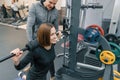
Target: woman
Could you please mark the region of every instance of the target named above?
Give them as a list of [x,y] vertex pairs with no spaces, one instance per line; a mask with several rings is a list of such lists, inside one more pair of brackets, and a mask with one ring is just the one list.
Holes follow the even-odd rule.
[[23,53],[24,52],[19,50],[21,49],[18,48],[10,52],[17,55],[13,57],[12,58],[12,59],[14,63],[16,69],[19,70],[23,69],[27,64],[32,63],[32,65],[27,75],[27,79],[25,80],[46,80],[46,76],[49,69],[51,74],[51,79],[55,80],[54,79],[54,72],[55,74],[54,64],[55,54],[54,45],[57,41],[58,37],[57,39],[55,27],[52,24],[48,23],[44,23],[42,24],[41,24],[38,30],[37,35],[37,41],[39,42],[39,46],[35,49],[31,51],[21,60],[20,59]]

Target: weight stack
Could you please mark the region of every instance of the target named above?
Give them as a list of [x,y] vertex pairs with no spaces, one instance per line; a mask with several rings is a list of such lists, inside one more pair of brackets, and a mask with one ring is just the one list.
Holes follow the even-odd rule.
[[93,49],[89,49],[84,58],[84,63],[87,64],[92,65],[97,67],[101,67],[102,65],[102,64],[96,56],[95,52],[97,52]]

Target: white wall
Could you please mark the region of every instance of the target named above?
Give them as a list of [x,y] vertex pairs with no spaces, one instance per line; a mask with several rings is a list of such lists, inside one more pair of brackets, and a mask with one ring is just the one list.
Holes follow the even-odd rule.
[[65,7],[66,5],[66,0],[61,0],[61,7]]
[[66,0],[58,0],[57,5],[56,3],[56,7],[59,11],[61,8],[61,7],[65,7],[66,3]]
[[[91,24],[97,24],[101,26],[102,24],[102,19],[105,19],[103,18],[107,19],[106,18],[109,19],[111,18],[114,4],[114,0],[97,0],[95,1],[99,2],[99,4],[103,5],[103,9],[88,9],[86,12],[85,24],[84,28],[85,27]],[[89,2],[93,3],[95,2],[92,2],[96,0],[89,0],[91,1],[87,0],[89,1],[88,4]]]
[[103,8],[104,12],[103,10],[103,18],[110,19],[112,15],[114,4],[115,0],[106,0],[102,1],[103,6],[104,4]]
[[0,7],[3,3],[3,0],[0,0]]

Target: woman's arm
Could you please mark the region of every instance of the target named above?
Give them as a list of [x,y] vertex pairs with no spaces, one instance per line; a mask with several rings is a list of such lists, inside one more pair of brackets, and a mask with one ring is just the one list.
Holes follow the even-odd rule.
[[52,62],[50,68],[50,70],[51,78],[55,76],[55,71],[54,62]]
[[21,56],[22,58],[23,51],[19,51],[21,50],[18,48],[15,49],[9,53],[14,54],[16,55],[13,57],[12,58],[13,62],[15,66],[19,65],[20,61]]
[[20,70],[27,66],[28,64],[33,62],[33,52],[30,52],[26,54],[24,58],[20,61],[19,65],[18,65],[14,67],[18,70]]
[[23,51],[19,51],[21,50],[18,48],[16,50],[15,48],[12,52],[11,50],[11,53],[16,55],[13,57],[12,58],[13,61],[16,69],[19,70],[23,69],[23,68],[31,62],[33,62],[33,56],[32,52],[27,53],[27,55],[25,55],[25,57],[21,60],[20,60],[23,54]]

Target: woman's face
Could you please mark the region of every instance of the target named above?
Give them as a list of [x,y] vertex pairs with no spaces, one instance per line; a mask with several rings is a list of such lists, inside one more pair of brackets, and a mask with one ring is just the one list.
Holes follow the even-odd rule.
[[58,0],[46,0],[45,3],[47,5],[45,5],[48,10],[50,10],[54,8]]
[[50,37],[50,42],[51,44],[55,44],[57,41],[57,37],[55,28],[53,28],[55,27],[51,28]]

